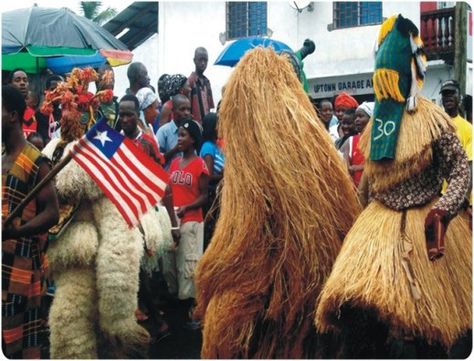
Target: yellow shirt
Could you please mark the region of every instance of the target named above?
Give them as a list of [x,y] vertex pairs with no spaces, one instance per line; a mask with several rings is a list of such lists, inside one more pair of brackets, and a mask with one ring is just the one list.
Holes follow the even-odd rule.
[[470,123],[459,115],[452,119],[455,124],[456,128],[456,133],[468,157],[469,161],[472,161],[472,124]]
[[[460,141],[462,146],[466,153],[469,161],[472,161],[472,124],[463,118],[459,114],[452,119],[456,127],[456,134]],[[443,181],[442,194],[446,193],[447,185],[446,180]],[[472,199],[471,192],[469,192],[468,197],[470,206],[472,204]]]

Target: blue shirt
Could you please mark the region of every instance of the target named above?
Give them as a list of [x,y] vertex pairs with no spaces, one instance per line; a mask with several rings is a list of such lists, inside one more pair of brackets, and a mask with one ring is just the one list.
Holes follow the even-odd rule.
[[[156,134],[157,139],[160,147],[160,152],[165,153],[172,149],[177,145],[178,139],[178,128],[173,120],[164,125],[159,128]],[[168,169],[171,162],[175,157],[181,155],[178,152],[173,158],[168,160],[165,164],[165,169]]]
[[221,174],[223,170],[224,166],[224,156],[222,152],[216,144],[210,141],[207,141],[202,145],[200,153],[200,157],[203,158],[207,155],[211,155],[211,158],[212,156],[214,162],[213,171],[214,174]]

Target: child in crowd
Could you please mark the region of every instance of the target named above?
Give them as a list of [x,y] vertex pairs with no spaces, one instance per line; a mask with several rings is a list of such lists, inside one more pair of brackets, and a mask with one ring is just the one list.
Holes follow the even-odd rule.
[[203,252],[203,236],[204,228],[202,207],[207,203],[208,193],[209,172],[203,159],[196,155],[200,148],[201,132],[198,124],[191,120],[187,120],[178,128],[178,148],[182,155],[173,160],[169,169],[171,186],[176,213],[180,220],[180,237],[176,253],[176,261],[178,284],[178,297],[182,302],[188,313],[189,320],[186,325],[188,329],[198,329],[200,326],[199,322],[190,320],[195,302],[195,295],[194,270]]
[[349,137],[355,134],[356,134],[355,125],[355,109],[349,109],[344,112],[341,123],[342,137],[338,139],[335,143],[337,150],[340,150],[343,145]]
[[356,134],[352,136],[345,142],[341,148],[341,150],[347,163],[349,172],[356,186],[359,186],[364,167],[364,157],[359,148],[359,141],[360,137],[371,117],[373,113],[374,103],[372,102],[364,102],[359,106],[355,112],[355,116],[354,125]]
[[26,108],[24,114],[22,126],[23,132],[26,139],[32,133],[37,132],[38,124],[36,118],[35,113],[38,107],[38,101],[39,103],[38,97],[35,93],[29,90],[25,100],[26,102]]

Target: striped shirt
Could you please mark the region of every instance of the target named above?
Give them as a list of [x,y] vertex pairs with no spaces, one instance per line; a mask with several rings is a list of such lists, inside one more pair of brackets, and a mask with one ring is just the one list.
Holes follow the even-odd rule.
[[[2,239],[2,335],[3,351],[8,358],[40,358],[40,346],[47,342],[47,334],[40,310],[43,280],[47,265],[47,260],[45,252],[47,241],[47,234],[41,234],[30,237],[24,237],[16,239]],[[6,174],[2,174],[2,216],[4,220],[37,183],[40,164],[47,161],[35,147],[27,143],[15,161],[13,166]],[[37,215],[36,200],[33,199],[23,210],[20,217],[14,221],[19,225],[24,224]]]
[[192,72],[188,79],[189,84],[191,88],[191,110],[192,116],[194,120],[201,124],[204,116],[210,112],[210,110],[214,108],[214,102],[213,98],[212,91],[209,79],[203,75],[200,79],[196,72]]

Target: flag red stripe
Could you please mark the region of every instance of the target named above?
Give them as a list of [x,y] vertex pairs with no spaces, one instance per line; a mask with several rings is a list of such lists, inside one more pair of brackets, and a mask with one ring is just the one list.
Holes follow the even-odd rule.
[[[145,213],[148,208],[154,205],[153,203],[147,204],[148,198],[144,195],[137,192],[135,185],[131,184],[130,179],[117,170],[113,163],[108,161],[104,159],[105,157],[99,152],[94,151],[97,148],[91,146],[89,143],[84,146],[85,155],[88,155],[88,159],[91,159],[91,161],[97,161],[102,163],[96,167],[102,167],[105,171],[108,176],[107,169],[116,177],[117,181],[112,180],[113,184],[117,183],[117,188],[120,189],[120,185],[124,188],[123,190],[124,196],[135,199],[140,205],[140,214]],[[144,199],[145,196],[146,202]]]
[[[148,184],[152,184],[154,189],[151,189],[144,183],[149,181],[148,177],[144,176],[142,169],[135,169],[135,172],[122,165],[120,161],[116,161],[119,157],[118,150],[111,159],[106,158],[108,162],[112,163],[120,173],[123,173],[127,180],[131,182],[140,193],[147,198],[150,203],[149,207],[156,205],[159,201],[164,193],[160,187],[153,183]],[[85,147],[87,146],[97,152],[104,160],[106,159],[100,150],[95,150],[96,148],[93,143],[81,140],[81,144]],[[143,159],[147,159],[149,158],[144,152],[138,152]],[[155,168],[164,172],[162,168],[153,161],[152,161]],[[132,159],[133,164],[141,162],[137,159]],[[132,149],[140,150],[131,142]],[[166,181],[167,179],[167,174],[165,171]],[[117,149],[119,149],[123,146],[127,146],[122,144],[123,145]],[[163,189],[167,186],[165,183]]]
[[130,139],[126,138],[125,138],[123,142],[123,143],[130,152],[145,166],[145,169],[148,169],[154,173],[155,173],[159,174],[164,172],[163,168],[155,162],[152,158],[148,156],[146,157],[142,157],[143,154],[145,154],[142,150],[133,143]]
[[138,175],[140,178],[140,180],[144,182],[149,188],[154,190],[162,197],[164,193],[164,188],[161,187],[157,184],[153,182],[141,172],[140,171],[135,162],[125,155],[121,148],[117,150],[117,155],[133,173]]
[[122,206],[121,202],[115,196],[107,187],[103,186],[101,182],[93,171],[89,167],[81,158],[81,152],[74,155],[73,159],[92,177],[96,182],[105,194],[113,203],[124,218],[126,222],[130,228],[134,226],[138,221],[138,219],[132,219],[126,211]]
[[126,166],[118,153],[113,160],[114,166],[121,170],[123,172],[129,173],[133,174],[133,178],[137,181],[135,186],[140,189],[140,190],[147,199],[150,204],[155,205],[160,199],[160,197],[157,197],[156,190],[149,188],[142,179],[142,175],[133,173],[133,171]]
[[111,167],[104,167],[96,160],[101,157],[93,148],[91,155],[88,148],[85,144],[83,150],[80,154],[92,165],[97,169],[99,173],[104,179],[100,178],[99,177],[97,181],[105,186],[104,180],[106,180],[108,184],[112,186],[113,188],[119,195],[127,204],[135,215],[141,215],[141,210],[138,202],[138,206],[133,200],[136,199],[130,195],[127,191],[131,192],[131,190],[124,189],[123,185],[119,182],[113,179],[110,174],[112,171]]
[[158,193],[161,197],[165,187],[166,187],[166,184],[162,186],[156,182],[154,182],[148,177],[143,173],[136,174],[139,169],[136,165],[137,161],[128,157],[123,153],[119,150],[116,155],[114,162],[116,162],[126,169],[131,173],[135,175],[142,183],[143,187],[147,190],[152,193]]
[[123,142],[127,146],[120,149],[125,151],[123,153],[129,158],[133,156],[135,159],[134,164],[143,166],[140,168],[145,170],[142,173],[148,178],[159,183],[160,182],[164,182],[163,188],[165,188],[168,183],[169,179],[169,175],[163,168],[147,155],[143,156],[145,153],[136,146],[128,138]]
[[126,175],[128,179],[130,179],[138,190],[145,196],[146,196],[150,204],[154,205],[158,202],[160,198],[155,196],[156,190],[149,188],[146,183],[141,179],[143,178],[147,179],[146,177],[142,177],[142,173],[138,174],[135,173],[127,167],[121,159],[120,154],[116,153],[112,160],[111,158],[111,163],[121,172]]
[[[99,178],[100,175],[104,175],[103,168],[97,169],[94,164],[90,164],[84,154],[84,149],[89,142],[85,139],[82,138],[74,147],[73,156],[81,157],[82,163],[84,168],[106,195],[115,205],[127,222],[130,228],[138,223],[138,214],[130,208],[130,202],[125,199],[118,193],[116,188],[111,186],[105,178]],[[100,150],[94,146],[93,151],[98,157],[102,156]]]
[[[135,226],[139,221],[141,215],[158,202],[164,194],[167,185],[170,177],[167,172],[129,139],[118,134],[104,123],[100,123],[95,127],[73,147],[72,155],[75,160],[91,177],[115,206],[130,227]],[[102,143],[112,141],[112,147],[87,140],[89,137],[99,138]],[[108,131],[112,139],[107,136]]]

